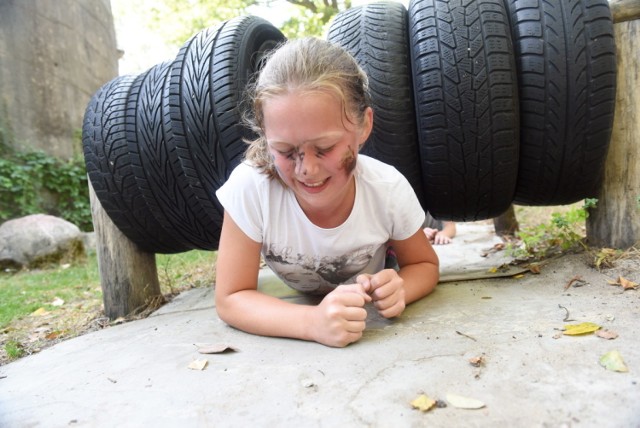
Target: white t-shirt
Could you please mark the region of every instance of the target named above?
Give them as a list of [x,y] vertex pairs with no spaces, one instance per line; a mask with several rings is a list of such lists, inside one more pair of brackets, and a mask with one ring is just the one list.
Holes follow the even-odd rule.
[[341,284],[354,283],[357,275],[361,273],[375,273],[383,269],[388,240],[406,240],[420,229],[425,219],[425,214],[412,188],[404,176],[393,167],[364,155],[358,155],[355,171],[356,191],[354,207],[347,220],[337,228],[325,229],[314,225],[306,216],[299,205],[293,192],[278,180],[269,178],[245,162],[235,168],[230,177],[216,193],[220,202],[242,231],[251,239],[262,244],[262,254],[268,266],[291,288],[307,293],[326,294]]

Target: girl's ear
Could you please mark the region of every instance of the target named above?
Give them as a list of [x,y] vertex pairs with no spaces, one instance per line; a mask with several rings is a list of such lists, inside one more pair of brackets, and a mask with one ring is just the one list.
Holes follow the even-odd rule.
[[359,147],[361,148],[369,137],[371,133],[373,125],[373,110],[371,107],[367,107],[364,112],[363,117],[363,121],[361,131],[361,141]]

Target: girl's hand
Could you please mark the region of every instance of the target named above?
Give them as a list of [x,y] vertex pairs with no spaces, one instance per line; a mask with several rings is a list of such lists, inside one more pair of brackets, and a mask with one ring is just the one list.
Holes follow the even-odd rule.
[[452,239],[444,233],[442,232],[438,232],[434,235],[433,244],[437,245],[441,245],[450,244],[452,241]]
[[325,296],[319,305],[313,308],[311,323],[311,334],[314,340],[325,345],[336,347],[343,347],[360,339],[366,326],[367,313],[364,305],[372,300],[360,284],[349,284],[340,286]]
[[362,274],[358,276],[356,280],[370,295],[374,305],[382,317],[389,318],[399,316],[404,310],[406,305],[405,298],[404,280],[398,274],[394,269],[385,269],[373,275],[367,274]]

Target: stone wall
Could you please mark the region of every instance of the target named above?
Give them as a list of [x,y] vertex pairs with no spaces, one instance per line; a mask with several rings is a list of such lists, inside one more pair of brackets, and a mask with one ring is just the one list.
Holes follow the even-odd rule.
[[0,143],[20,149],[38,149],[65,160],[82,151],[78,140],[85,108],[93,93],[103,84],[118,75],[118,52],[110,0],[0,0]]

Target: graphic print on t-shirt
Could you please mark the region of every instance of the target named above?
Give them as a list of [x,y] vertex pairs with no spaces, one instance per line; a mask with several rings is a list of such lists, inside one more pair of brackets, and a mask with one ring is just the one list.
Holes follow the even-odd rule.
[[371,245],[363,247],[353,252],[337,256],[310,255],[298,253],[294,254],[291,247],[278,248],[276,244],[271,244],[264,255],[265,261],[274,272],[289,286],[299,291],[309,293],[325,293],[329,292],[339,285],[345,283],[363,270],[369,263],[373,257],[375,246]]

